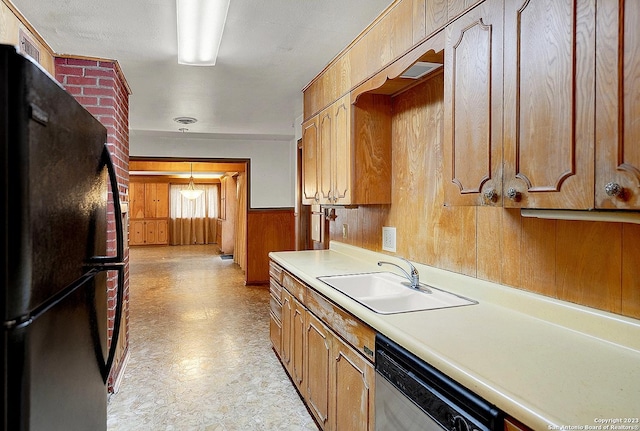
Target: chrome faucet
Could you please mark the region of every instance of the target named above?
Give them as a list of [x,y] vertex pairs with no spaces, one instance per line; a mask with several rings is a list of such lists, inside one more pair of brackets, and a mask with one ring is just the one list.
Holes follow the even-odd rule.
[[394,263],[386,261],[379,261],[377,266],[381,266],[384,264],[392,265],[400,269],[405,276],[410,282],[409,286],[414,289],[420,289],[419,273],[413,264],[406,259],[400,257],[396,257],[404,261],[409,265],[410,269],[410,274],[398,265]]

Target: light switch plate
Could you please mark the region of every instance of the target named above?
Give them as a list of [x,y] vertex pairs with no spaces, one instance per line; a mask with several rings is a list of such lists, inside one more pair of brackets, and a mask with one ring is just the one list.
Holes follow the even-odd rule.
[[396,227],[388,227],[386,226],[382,228],[382,249],[385,251],[396,252]]

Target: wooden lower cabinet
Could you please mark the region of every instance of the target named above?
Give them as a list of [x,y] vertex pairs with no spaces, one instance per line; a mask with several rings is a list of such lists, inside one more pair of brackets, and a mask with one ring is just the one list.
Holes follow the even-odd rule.
[[274,349],[279,357],[281,356],[282,344],[282,305],[280,299],[280,292],[275,292],[272,286],[270,296],[270,338]]
[[330,414],[332,425],[329,429],[336,430],[374,430],[374,384],[375,378],[373,365],[366,360],[348,345],[336,337],[333,344],[333,367],[330,391],[333,393]]
[[325,429],[327,429],[328,423],[330,391],[330,385],[331,379],[330,374],[332,367],[332,337],[329,330],[321,321],[308,312],[306,324],[306,335],[307,341],[305,354],[307,359],[306,363],[307,365],[306,397],[309,409],[314,416],[317,422]]
[[286,290],[282,290],[282,321],[281,319],[282,326],[281,355],[281,361],[287,371],[291,374],[291,357],[292,345],[291,341],[292,319],[294,306],[293,303],[294,299]]
[[281,275],[282,269],[271,261],[269,269],[270,281],[270,338],[275,352],[281,359],[282,355],[282,296]]
[[281,321],[277,319],[273,313],[270,313],[270,338],[274,349],[277,355],[281,358],[282,342],[282,325]]
[[293,302],[293,308],[291,322],[292,326],[291,331],[291,366],[290,373],[299,391],[303,392],[303,387],[305,375],[304,370],[304,365],[305,353],[304,355],[306,337],[305,336],[305,324],[307,312],[303,305],[294,299]]
[[[313,295],[299,288],[311,289],[298,282],[291,283],[292,276],[284,272],[284,279],[290,283],[283,282],[281,294],[282,300],[281,328],[274,327],[272,314],[271,339],[276,351],[281,350],[280,359],[318,424],[324,430],[372,431],[374,427],[374,366],[364,355],[346,343],[338,333],[331,329],[331,322],[324,321],[312,312],[313,301],[308,309],[304,304],[305,298],[311,299]],[[287,286],[296,288],[295,296],[287,290]],[[273,340],[279,329],[281,336],[281,340]]]
[[156,219],[152,220],[140,219],[130,221],[130,245],[134,246],[139,245],[164,245],[168,244],[168,221],[165,219]]

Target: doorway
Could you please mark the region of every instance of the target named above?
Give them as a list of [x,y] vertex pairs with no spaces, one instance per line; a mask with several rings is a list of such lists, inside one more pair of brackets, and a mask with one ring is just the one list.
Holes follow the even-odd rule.
[[[169,245],[207,243],[215,243],[221,255],[231,258],[245,270],[246,264],[246,248],[247,204],[249,159],[220,159],[198,158],[183,159],[171,158],[146,158],[131,157],[129,164],[130,186],[128,195],[130,226],[129,239],[130,245]],[[197,190],[210,190],[191,200],[181,197],[180,190],[188,188],[191,178]],[[197,216],[190,215],[190,220],[180,218],[182,205],[193,214],[200,210]]]

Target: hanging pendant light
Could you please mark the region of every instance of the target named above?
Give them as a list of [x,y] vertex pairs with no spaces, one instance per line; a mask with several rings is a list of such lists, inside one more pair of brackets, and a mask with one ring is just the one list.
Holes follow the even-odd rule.
[[[191,172],[188,185],[186,189],[180,190],[180,193],[186,198],[192,200],[196,199],[203,193],[203,189],[196,189],[195,187],[193,175],[193,165],[191,162],[190,167]],[[197,121],[195,118],[185,117],[178,117],[173,120],[182,124],[191,124]],[[184,134],[189,129],[185,128],[178,129]]]
[[192,162],[191,165],[191,174],[187,188],[185,189],[180,190],[180,193],[186,198],[192,200],[196,199],[203,193],[203,189],[195,189],[195,187],[193,175]]

